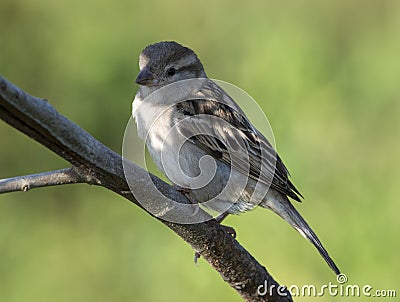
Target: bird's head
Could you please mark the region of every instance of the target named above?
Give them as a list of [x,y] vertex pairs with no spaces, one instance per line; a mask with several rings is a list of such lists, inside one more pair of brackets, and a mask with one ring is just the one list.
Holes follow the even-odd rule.
[[190,49],[172,41],[170,42],[160,42],[147,46],[141,53],[139,57],[139,65],[140,71],[135,81],[138,85],[157,88],[182,80],[197,78],[205,78],[206,74],[202,64],[195,53]]

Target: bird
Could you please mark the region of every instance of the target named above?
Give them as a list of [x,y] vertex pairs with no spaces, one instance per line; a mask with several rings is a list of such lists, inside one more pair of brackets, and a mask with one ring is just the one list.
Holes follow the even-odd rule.
[[135,81],[139,86],[132,105],[132,115],[136,122],[139,137],[145,141],[149,153],[159,170],[182,192],[193,202],[196,202],[219,214],[215,219],[220,223],[230,214],[237,214],[251,210],[258,206],[271,210],[276,213],[313,244],[323,258],[337,276],[341,272],[315,233],[289,200],[300,202],[303,197],[291,181],[289,172],[282,160],[266,137],[253,125],[240,107],[229,94],[214,81],[208,78],[202,63],[194,51],[174,41],[163,41],[149,45],[143,49],[139,56],[139,72]]

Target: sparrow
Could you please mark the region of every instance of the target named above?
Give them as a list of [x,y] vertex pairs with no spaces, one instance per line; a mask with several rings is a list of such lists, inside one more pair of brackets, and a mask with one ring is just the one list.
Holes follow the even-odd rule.
[[290,198],[300,203],[302,196],[291,181],[289,171],[267,138],[255,128],[235,101],[214,81],[208,78],[203,66],[194,51],[173,41],[166,41],[152,44],[143,49],[139,57],[139,72],[135,82],[140,85],[135,97],[132,108],[132,114],[136,122],[139,137],[145,141],[148,151],[159,170],[163,172],[170,181],[193,202],[196,202],[219,214],[215,219],[220,223],[228,214],[237,214],[251,210],[258,206],[271,210],[276,213],[313,244],[330,267],[338,275],[340,271],[315,233],[291,203]]

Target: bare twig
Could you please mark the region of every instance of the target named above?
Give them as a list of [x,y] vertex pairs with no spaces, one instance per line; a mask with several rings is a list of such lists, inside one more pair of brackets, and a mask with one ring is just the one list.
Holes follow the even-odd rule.
[[[60,114],[46,101],[29,95],[11,83],[0,77],[0,118],[9,124],[37,141],[71,163],[75,170],[65,170],[77,174],[75,180],[82,182],[104,186],[140,206],[133,194],[125,194],[132,189],[134,193],[139,193],[147,199],[157,201],[161,197],[145,189],[154,184],[164,195],[173,200],[183,203],[189,203],[184,197],[171,186],[154,176],[151,182],[146,176],[148,172],[131,163],[123,164],[134,185],[129,188],[126,181],[121,156],[109,149],[72,122]],[[162,219],[162,208],[159,215],[149,214],[154,216],[177,234],[203,256],[221,275],[223,279],[243,297],[245,301],[292,301],[289,292],[280,288],[278,293],[278,284],[266,270],[233,238],[214,219],[198,224],[177,224]],[[265,296],[258,295],[257,290],[259,286],[266,283],[270,286]],[[41,177],[48,177],[49,185],[61,184],[50,174]],[[25,188],[18,180],[8,181],[10,187],[14,181],[13,187]],[[74,175],[70,174],[63,179],[68,183],[73,183]],[[32,181],[36,178],[38,184],[44,185],[40,180],[40,176],[30,176]],[[50,172],[55,176],[60,177],[61,173]],[[183,210],[179,215],[191,215]]]
[[18,191],[23,191],[25,192],[31,189],[35,188],[60,185],[80,183],[86,183],[88,182],[86,178],[77,173],[76,168],[73,167],[65,169],[41,173],[17,177],[0,180],[0,194],[3,193]]

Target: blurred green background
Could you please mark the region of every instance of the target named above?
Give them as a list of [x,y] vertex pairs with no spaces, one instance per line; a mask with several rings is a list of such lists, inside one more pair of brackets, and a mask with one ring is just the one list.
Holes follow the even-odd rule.
[[[349,284],[370,285],[375,289],[396,289],[399,296],[400,205],[399,198],[400,63],[400,2],[379,0],[333,1],[159,1],[97,1],[1,0],[0,5],[0,74],[32,94],[48,99],[54,107],[112,149],[120,153],[125,126],[130,116],[131,104],[136,90],[137,56],[146,45],[161,40],[176,40],[194,49],[202,60],[209,76],[235,84],[253,96],[264,110],[274,130],[278,150],[291,172],[295,183],[306,198],[297,207],[315,230],[338,265],[349,278]],[[85,185],[71,185],[0,195],[0,302],[47,301],[242,301],[239,297],[203,259],[195,267],[191,248],[167,228],[127,201],[104,189]],[[336,281],[335,276],[312,246],[275,215],[262,208],[249,213],[228,218],[226,223],[235,227],[239,240],[272,274],[280,283],[288,285],[323,284]],[[66,167],[68,163],[0,121],[0,179]],[[358,301],[353,298],[324,296],[321,301]],[[305,297],[295,301],[307,301],[318,299]]]

